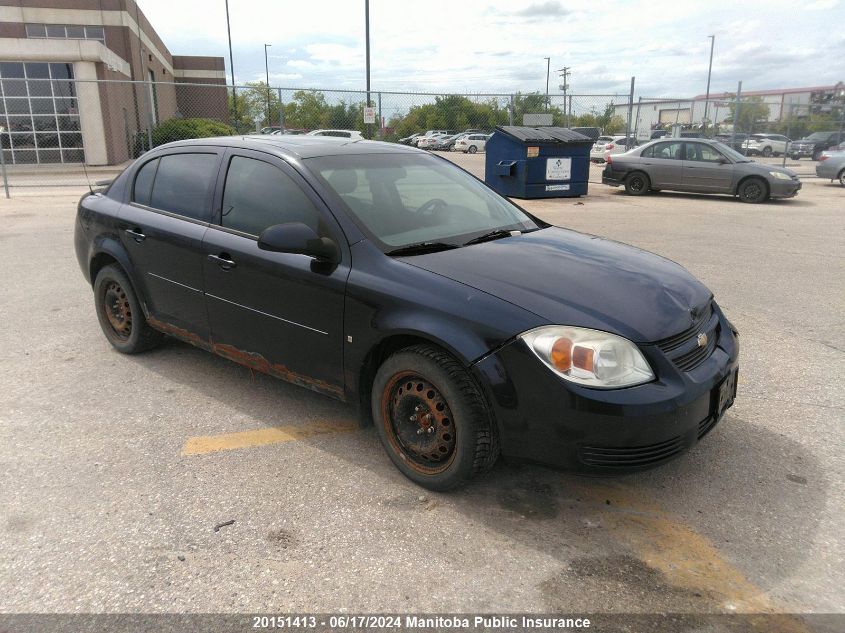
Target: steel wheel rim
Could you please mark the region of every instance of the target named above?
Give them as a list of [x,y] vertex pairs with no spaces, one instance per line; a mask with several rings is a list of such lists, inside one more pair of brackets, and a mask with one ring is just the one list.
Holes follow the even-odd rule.
[[839,178],[840,185],[845,186],[845,171],[844,171],[840,173]]
[[396,373],[388,382],[383,392],[381,407],[386,436],[396,452],[409,467],[422,474],[431,475],[443,472],[453,463],[456,452],[456,433],[453,415],[447,401],[438,388],[428,380],[413,371]]
[[644,186],[644,181],[641,177],[637,176],[631,179],[631,190],[637,192],[643,191]]
[[103,295],[102,306],[106,319],[110,326],[115,336],[122,341],[128,340],[132,331],[132,315],[131,306],[128,300],[126,293],[118,283],[112,280],[108,282]]

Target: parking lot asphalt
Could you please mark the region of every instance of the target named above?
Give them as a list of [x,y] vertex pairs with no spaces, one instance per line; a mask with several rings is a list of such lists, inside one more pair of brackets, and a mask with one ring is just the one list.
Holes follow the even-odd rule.
[[[586,198],[520,202],[529,210],[552,223],[634,244],[678,261],[708,285],[741,334],[741,370],[737,401],[720,425],[692,451],[656,470],[615,478],[583,478],[532,466],[500,463],[491,475],[455,492],[440,495],[415,487],[392,466],[371,428],[358,429],[353,408],[246,369],[173,340],[145,355],[129,357],[113,352],[98,328],[92,296],[73,255],[72,227],[77,199],[85,188],[37,190],[0,203],[0,377],[0,507],[0,612],[137,612],[335,611],[362,612],[843,612],[845,495],[843,438],[845,323],[845,189],[809,177],[797,199],[748,206],[727,197],[664,193],[636,198],[594,183]],[[479,174],[484,156],[450,157]]]

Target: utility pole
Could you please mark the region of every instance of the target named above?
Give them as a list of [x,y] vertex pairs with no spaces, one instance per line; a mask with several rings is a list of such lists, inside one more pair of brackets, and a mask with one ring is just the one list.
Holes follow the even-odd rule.
[[273,45],[267,44],[265,42],[264,47],[265,65],[266,87],[267,118],[267,125],[270,126],[271,124],[271,115],[270,111],[271,107],[271,102],[269,82],[269,76],[268,53],[267,49]]
[[543,57],[547,62],[546,84],[546,88],[545,92],[546,96],[546,110],[548,111],[550,107],[549,90],[550,63],[550,57]]
[[706,92],[704,114],[703,121],[704,131],[706,134],[707,126],[707,122],[709,99],[711,80],[712,67],[713,55],[715,39],[715,35],[708,36],[711,40],[710,54],[708,71]]
[[739,81],[735,99],[735,104],[733,116],[733,126],[731,140],[731,147],[735,150],[737,128],[739,121],[739,116],[741,103],[742,81]]
[[[559,85],[559,89],[562,90],[564,99],[564,125],[568,127],[568,120],[569,116],[567,112],[567,96],[568,84],[567,79],[570,74],[571,67],[564,67],[556,71],[563,80],[563,83]],[[571,99],[569,105],[569,111],[571,111]]]
[[[366,106],[371,107],[370,95],[371,85],[370,62],[370,30],[369,7],[369,0],[365,0],[365,36],[366,58]],[[370,124],[367,124],[367,137],[370,138],[372,137]]]
[[232,44],[228,0],[225,0],[226,17],[230,63],[230,69],[232,77],[232,97],[233,101],[232,110],[233,121],[235,124],[236,129],[238,117],[235,82],[235,73],[233,63],[233,59]]

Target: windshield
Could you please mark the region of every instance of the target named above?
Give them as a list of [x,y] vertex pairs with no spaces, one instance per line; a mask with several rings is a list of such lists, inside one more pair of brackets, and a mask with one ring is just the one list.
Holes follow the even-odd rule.
[[385,251],[422,242],[443,242],[460,245],[473,238],[497,230],[533,230],[541,227],[517,207],[488,188],[476,179],[443,159],[423,155],[391,153],[315,157],[304,162],[337,196],[361,229]]
[[829,137],[830,133],[821,132],[817,132],[807,136],[805,140],[814,141],[824,141]]
[[753,162],[742,154],[736,151],[727,145],[723,143],[719,142],[715,142],[714,146],[718,148],[718,150],[724,154],[734,162]]

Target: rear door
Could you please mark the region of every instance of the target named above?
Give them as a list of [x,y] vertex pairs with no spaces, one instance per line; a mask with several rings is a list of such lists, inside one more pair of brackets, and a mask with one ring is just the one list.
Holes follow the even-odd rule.
[[121,210],[119,220],[121,240],[137,273],[135,281],[140,286],[150,317],[204,341],[208,340],[209,328],[203,295],[202,263],[203,259],[202,241],[210,220],[213,185],[217,177],[222,151],[212,147],[183,148],[159,155],[142,164],[135,173],[128,201]]
[[[260,152],[232,149],[226,155],[216,198],[215,220],[205,234],[203,263],[207,306],[214,352],[297,384],[338,397],[343,396],[343,310],[346,279],[349,273],[350,257],[344,236],[328,209],[301,176],[282,159]],[[331,265],[303,255],[270,252],[258,249],[258,236],[268,226],[300,221],[339,244],[342,255],[341,264]]]
[[683,143],[679,141],[664,141],[644,150],[639,161],[648,175],[654,188],[671,188],[682,187],[683,179],[683,164],[682,157]]
[[731,193],[733,181],[733,165],[724,155],[710,144],[686,141],[685,144],[683,166],[683,185],[686,190],[716,193]]

